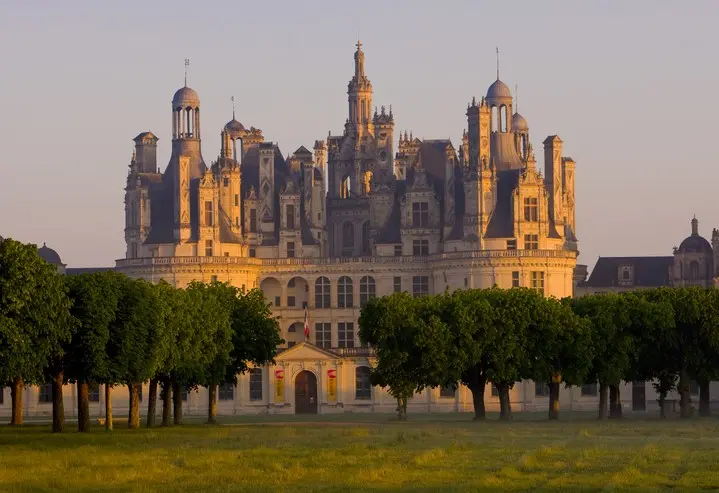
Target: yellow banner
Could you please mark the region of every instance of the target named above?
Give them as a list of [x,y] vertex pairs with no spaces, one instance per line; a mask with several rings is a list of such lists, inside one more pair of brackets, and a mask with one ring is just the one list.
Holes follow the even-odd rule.
[[328,369],[328,381],[327,398],[328,402],[332,403],[337,401],[337,385],[336,370],[332,369]]
[[274,399],[275,403],[284,403],[285,399],[284,392],[284,370],[278,369],[275,372],[275,386]]

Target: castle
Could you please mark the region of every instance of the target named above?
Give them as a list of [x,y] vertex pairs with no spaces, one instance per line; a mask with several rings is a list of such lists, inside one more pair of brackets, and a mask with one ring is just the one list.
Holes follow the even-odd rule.
[[[117,261],[116,269],[131,276],[183,287],[193,280],[226,282],[249,289],[260,287],[279,319],[286,344],[273,367],[257,369],[240,379],[238,412],[317,412],[393,408],[394,403],[383,390],[369,387],[368,374],[374,358],[371,348],[360,347],[356,326],[361,308],[370,298],[404,290],[418,297],[454,289],[526,286],[560,298],[572,295],[577,251],[574,186],[575,161],[562,155],[562,141],[555,134],[543,140],[545,175],[538,170],[526,118],[514,111],[510,88],[498,78],[479,101],[473,98],[466,110],[467,124],[457,148],[449,139],[421,140],[404,131],[396,140],[393,108],[373,107],[373,88],[365,70],[365,55],[359,42],[354,57],[354,73],[347,87],[348,115],[341,134],[315,141],[311,151],[303,146],[285,158],[276,144],[265,140],[262,130],[232,120],[221,130],[221,155],[208,166],[201,153],[201,109],[199,94],[185,85],[172,98],[172,155],[163,173],[157,163],[157,137],[149,131],[137,135],[126,186],[126,258]],[[456,392],[429,390],[425,399],[430,408],[469,409],[472,401],[463,387]],[[532,402],[536,394],[517,386],[515,399]],[[304,322],[310,325],[310,337],[305,341]]]

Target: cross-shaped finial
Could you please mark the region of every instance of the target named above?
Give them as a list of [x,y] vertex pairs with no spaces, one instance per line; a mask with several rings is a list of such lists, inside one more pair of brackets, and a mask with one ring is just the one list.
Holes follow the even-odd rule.
[[360,40],[358,39],[356,46],[359,52],[361,50],[362,44]]
[[185,70],[185,88],[187,85],[187,71],[188,71],[187,67],[189,66],[190,62],[189,58],[185,58],[184,62]]

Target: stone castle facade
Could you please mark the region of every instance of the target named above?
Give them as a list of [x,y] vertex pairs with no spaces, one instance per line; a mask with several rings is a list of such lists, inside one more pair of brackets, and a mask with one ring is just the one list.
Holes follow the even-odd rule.
[[[181,288],[194,280],[219,281],[262,290],[280,322],[286,344],[275,366],[261,371],[265,392],[260,407],[271,412],[295,412],[307,407],[319,412],[372,408],[390,401],[379,388],[360,392],[373,361],[371,349],[360,347],[356,326],[362,305],[370,298],[404,290],[418,297],[451,289],[526,286],[560,298],[572,295],[577,249],[574,184],[575,162],[562,154],[562,141],[555,135],[544,139],[544,175],[538,170],[527,121],[513,109],[513,98],[508,86],[497,78],[482,99],[473,99],[466,109],[467,125],[456,147],[449,139],[420,140],[405,132],[395,136],[395,116],[391,107],[373,107],[373,88],[365,70],[365,55],[359,42],[354,57],[354,73],[347,87],[348,115],[341,133],[313,142],[312,151],[303,146],[285,158],[276,143],[266,141],[262,131],[233,119],[221,130],[221,155],[208,166],[201,153],[201,108],[199,95],[187,86],[177,90],[172,101],[172,156],[163,173],[157,166],[157,137],[148,131],[137,136],[126,186],[126,258],[116,262],[118,271],[157,282],[163,279]],[[310,328],[309,341],[304,336],[305,307]],[[299,379],[309,398],[297,396]],[[254,409],[248,395],[239,407]],[[278,379],[288,388],[278,398]],[[329,386],[338,384],[335,397],[329,396]],[[297,399],[314,400],[300,405]]]
[[[393,412],[396,402],[383,390],[369,385],[369,370],[374,363],[372,348],[360,347],[357,323],[362,306],[372,298],[404,290],[418,297],[455,289],[525,286],[559,298],[573,295],[577,249],[574,182],[575,161],[563,155],[562,142],[555,134],[544,139],[544,174],[538,169],[527,120],[515,111],[509,87],[498,78],[479,100],[473,98],[466,110],[467,124],[456,144],[444,139],[422,140],[405,131],[396,135],[393,108],[373,107],[373,88],[365,70],[365,55],[359,42],[354,57],[354,73],[347,87],[348,115],[341,132],[284,156],[276,143],[265,140],[263,131],[233,119],[221,130],[221,155],[208,165],[201,152],[201,108],[199,94],[185,85],[172,97],[172,153],[164,172],[157,165],[157,137],[149,131],[137,135],[125,189],[126,258],[116,261],[116,270],[132,276],[183,287],[193,280],[228,282],[238,287],[261,288],[279,321],[285,343],[272,367],[256,368],[239,378],[239,386],[224,388],[219,394],[219,414],[373,411]],[[462,388],[427,390],[410,401],[410,411],[471,411],[471,392]],[[511,392],[515,410],[547,409],[548,391],[543,383],[521,382]],[[586,389],[563,390],[562,406],[595,408],[597,395]],[[207,407],[205,394],[190,393],[185,413],[202,413]],[[115,412],[121,413],[126,392],[118,392]],[[498,407],[498,399],[488,387],[488,408]],[[305,316],[311,329],[308,341],[304,336]],[[98,410],[104,395],[99,391]],[[28,406],[39,406],[30,397]]]

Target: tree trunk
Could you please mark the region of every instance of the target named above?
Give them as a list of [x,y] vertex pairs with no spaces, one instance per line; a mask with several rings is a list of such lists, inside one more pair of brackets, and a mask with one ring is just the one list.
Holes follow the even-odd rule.
[[53,433],[60,433],[64,431],[64,423],[65,419],[64,414],[63,389],[64,374],[61,370],[54,378],[52,382],[53,416],[52,429]]
[[23,379],[17,378],[11,382],[11,396],[12,406],[11,425],[19,426],[23,424],[22,394],[24,387]]
[[78,432],[86,432],[90,431],[89,401],[89,391],[87,382],[80,381],[77,385],[78,397]]
[[620,393],[619,385],[609,385],[609,392],[610,404],[609,415],[610,419],[616,419],[621,418],[623,414]]
[[681,418],[690,418],[691,416],[690,382],[690,379],[687,370],[683,370],[680,372],[678,388],[680,395]]
[[139,408],[139,399],[138,384],[132,383],[128,384],[129,396],[130,400],[129,403],[128,428],[135,429],[140,427]]
[[174,425],[182,425],[182,388],[181,384],[177,380],[173,380],[172,384],[174,409]]
[[479,380],[476,385],[472,386],[470,389],[472,393],[473,403],[475,413],[474,420],[484,420],[486,416],[485,400],[484,400],[486,384],[486,377],[482,376]]
[[397,397],[397,408],[396,410],[398,414],[398,420],[403,421],[407,420],[407,397]]
[[171,401],[172,391],[170,382],[171,381],[167,380],[162,382],[162,389],[163,409],[162,426],[166,427],[171,425]]
[[216,384],[210,384],[208,387],[208,394],[209,398],[208,407],[208,417],[207,424],[216,424],[217,400],[217,388],[218,388]]
[[710,390],[709,381],[704,381],[700,383],[699,412],[699,416],[704,417],[711,416],[710,401]]
[[106,431],[112,431],[113,429],[112,399],[112,385],[108,384],[105,384],[105,427]]
[[602,420],[607,418],[607,411],[608,389],[608,384],[599,382],[599,408],[598,419]]
[[666,418],[666,414],[665,405],[667,392],[663,391],[659,393],[660,418]]
[[148,405],[147,418],[147,427],[150,428],[155,426],[156,418],[157,396],[158,379],[155,378],[150,380],[149,385]]
[[497,383],[496,386],[498,390],[500,405],[500,420],[504,421],[508,421],[512,420],[511,402],[509,396],[509,386],[505,383]]
[[550,392],[549,407],[548,416],[549,420],[555,420],[559,419],[559,414],[560,408],[559,397],[561,378],[561,374],[555,372],[552,376],[550,386]]

